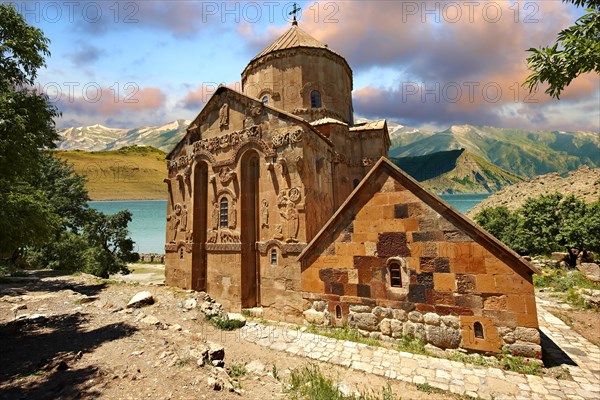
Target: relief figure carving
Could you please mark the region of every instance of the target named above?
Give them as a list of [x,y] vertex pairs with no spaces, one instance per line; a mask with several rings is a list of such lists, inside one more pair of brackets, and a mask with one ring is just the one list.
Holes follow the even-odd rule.
[[224,103],[221,107],[219,111],[219,125],[220,127],[224,127],[228,125],[229,123],[229,107],[227,103]]
[[261,203],[261,226],[264,227],[268,227],[269,225],[269,220],[268,222],[269,216],[269,211],[268,206],[269,208],[269,203],[267,199],[263,199]]

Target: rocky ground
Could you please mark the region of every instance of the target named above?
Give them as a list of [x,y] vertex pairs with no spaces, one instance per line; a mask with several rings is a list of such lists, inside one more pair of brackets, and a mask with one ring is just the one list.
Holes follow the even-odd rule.
[[[44,271],[39,271],[27,277],[3,279],[0,284],[0,399],[62,399],[85,398],[128,399],[232,399],[242,397],[253,399],[276,399],[289,397],[286,384],[290,371],[307,365],[309,361],[285,352],[271,350],[243,340],[239,331],[228,332],[219,330],[207,323],[195,308],[190,309],[197,294],[156,284],[122,283],[114,280],[103,281],[87,275],[73,276]],[[389,382],[382,377],[312,361],[349,391],[380,391]],[[410,399],[430,398],[445,399],[449,394],[418,391],[417,386],[397,381],[389,381],[391,388],[398,397]],[[140,291],[149,291],[155,300],[154,304],[138,308],[126,308],[131,298]],[[227,377],[227,371],[232,371],[240,376],[232,380]],[[212,366],[211,357],[217,365],[223,360],[225,369]],[[145,280],[153,280],[153,276],[145,276]]]
[[591,202],[600,199],[600,168],[591,169],[585,166],[571,172],[564,178],[556,173],[552,173],[535,177],[507,187],[484,200],[466,214],[472,218],[482,209],[492,207],[505,206],[512,210],[514,210],[522,206],[526,199],[530,197],[535,197],[546,194],[558,192],[564,195],[573,194],[578,198]]

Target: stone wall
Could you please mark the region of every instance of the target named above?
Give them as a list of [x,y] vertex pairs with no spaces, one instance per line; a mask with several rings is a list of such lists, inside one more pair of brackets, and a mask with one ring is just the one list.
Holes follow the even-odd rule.
[[152,253],[139,253],[139,257],[140,257],[139,261],[141,262],[160,263],[164,263],[165,259],[165,255],[164,254]]
[[[453,315],[442,315],[432,312],[423,313],[415,310],[409,311],[378,306],[370,306],[362,304],[352,304],[348,306],[348,313],[338,318],[335,308],[330,312],[329,302],[325,300],[315,300],[309,303],[310,307],[303,313],[305,323],[322,326],[342,326],[347,325],[358,330],[362,335],[385,340],[400,339],[404,336],[411,336],[437,347],[444,349],[455,349],[461,347],[464,327],[460,317]],[[501,349],[527,357],[534,357],[541,354],[539,329],[520,327],[498,327],[496,338],[500,342]],[[487,350],[483,349],[478,351],[496,353],[494,346],[490,346]],[[334,302],[337,307],[342,307]]]

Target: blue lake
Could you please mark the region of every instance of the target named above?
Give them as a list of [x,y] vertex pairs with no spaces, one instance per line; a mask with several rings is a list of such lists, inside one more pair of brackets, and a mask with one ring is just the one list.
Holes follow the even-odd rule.
[[[166,222],[166,216],[167,200],[154,200],[152,201],[90,201],[90,206],[107,214],[113,214],[119,211],[127,209],[132,212],[133,218],[129,225],[129,229],[132,239],[136,242],[135,247],[135,251],[143,253],[163,253],[164,249]],[[465,213],[490,195],[487,194],[453,194],[439,196],[460,212]]]

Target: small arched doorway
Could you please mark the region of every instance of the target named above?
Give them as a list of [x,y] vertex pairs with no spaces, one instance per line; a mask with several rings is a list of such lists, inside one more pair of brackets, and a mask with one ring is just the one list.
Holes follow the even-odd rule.
[[191,282],[191,289],[198,291],[206,291],[206,254],[205,247],[207,232],[207,210],[208,206],[207,202],[208,182],[208,165],[204,162],[198,162],[194,168],[193,183],[194,181],[193,192],[193,212],[192,216],[193,220],[192,229],[192,259]]
[[260,273],[256,243],[258,239],[258,218],[257,207],[258,203],[259,163],[259,155],[254,151],[248,151],[242,156],[241,163],[241,240],[242,244],[241,265],[241,304],[243,308],[255,307],[260,304]]

